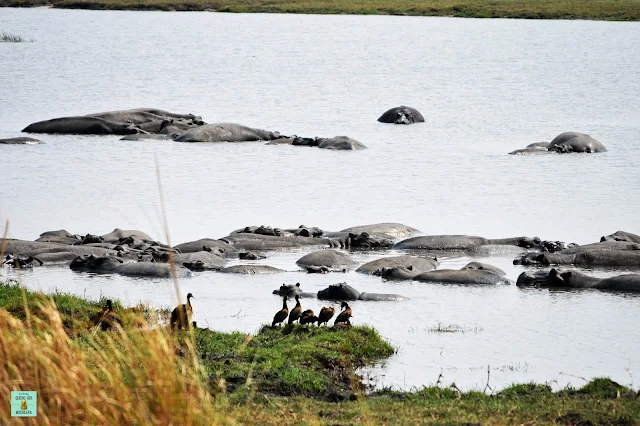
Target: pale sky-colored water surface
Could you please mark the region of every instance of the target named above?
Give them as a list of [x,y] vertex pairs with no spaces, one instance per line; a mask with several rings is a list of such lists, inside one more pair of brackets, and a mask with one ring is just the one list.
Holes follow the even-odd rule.
[[[162,240],[155,160],[160,164],[172,242],[177,243],[203,237],[221,237],[247,224],[293,227],[304,224],[330,230],[379,221],[400,221],[430,234],[463,233],[497,238],[525,234],[586,244],[619,229],[638,232],[640,129],[640,24],[573,21],[476,20],[439,18],[112,12],[0,9],[0,28],[36,40],[32,43],[0,43],[0,137],[16,137],[28,123],[55,117],[138,107],[153,107],[199,114],[208,122],[233,122],[303,136],[349,135],[370,147],[359,152],[329,152],[318,149],[260,144],[182,144],[170,142],[123,142],[118,137],[42,136],[43,146],[0,146],[0,220],[10,219],[10,237],[34,239],[45,230],[65,228],[74,233],[107,233],[115,227],[141,229]],[[435,382],[439,374],[465,388],[485,388],[487,364],[492,366],[491,384],[499,387],[512,382],[533,381],[580,385],[583,378],[607,375],[627,385],[640,375],[639,297],[590,291],[576,292],[523,291],[511,286],[480,288],[387,282],[358,274],[310,276],[292,272],[278,276],[240,277],[205,272],[183,282],[184,290],[193,292],[196,320],[215,329],[254,331],[278,310],[280,301],[269,293],[283,282],[300,282],[310,291],[345,280],[361,291],[396,292],[412,298],[408,302],[354,303],[354,322],[372,324],[400,350],[377,374],[380,384],[407,388]],[[62,267],[30,271],[21,276],[26,285],[47,290],[55,288],[95,297],[105,294],[133,303],[141,300],[164,306],[175,304],[169,285],[164,281],[78,274]],[[508,156],[507,152],[570,130],[589,133],[610,150],[598,155]],[[416,107],[425,115],[426,124],[395,126],[375,122],[380,113],[400,103]],[[264,263],[294,271],[299,252],[272,255]],[[504,268],[514,280],[523,268],[511,266],[511,257],[483,259]],[[466,333],[435,334],[427,330],[439,323],[462,325]],[[469,258],[450,258],[443,266],[463,266]],[[319,301],[305,301],[305,306],[320,309]]]

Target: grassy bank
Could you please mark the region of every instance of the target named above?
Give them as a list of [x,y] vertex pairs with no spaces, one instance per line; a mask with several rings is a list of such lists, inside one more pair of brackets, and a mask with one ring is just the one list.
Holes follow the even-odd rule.
[[[32,424],[172,424],[181,425],[222,424],[408,424],[492,424],[639,425],[640,399],[637,393],[606,379],[596,379],[579,390],[569,389],[554,393],[545,385],[516,385],[491,396],[477,391],[462,393],[455,387],[433,387],[410,393],[387,391],[366,395],[362,390],[354,369],[391,355],[394,349],[369,327],[343,329],[308,327],[263,328],[253,336],[242,333],[219,333],[203,329],[172,334],[159,323],[157,312],[140,306],[126,309],[116,302],[113,309],[124,326],[108,332],[86,327],[90,317],[101,308],[103,301],[90,301],[60,292],[49,296],[27,291],[13,283],[0,283],[0,385],[0,399],[7,401],[11,390],[38,390],[38,417],[28,420]],[[0,418],[9,418],[8,404],[0,404]]]
[[433,16],[444,16],[486,18],[563,19],[635,21],[640,20],[640,0],[568,0],[564,1],[548,0],[495,0],[491,1],[477,0],[351,0],[347,1],[323,0],[52,0],[0,0],[0,6],[21,7],[48,5],[58,8],[137,10],[215,11],[222,12],[253,13],[355,14]]

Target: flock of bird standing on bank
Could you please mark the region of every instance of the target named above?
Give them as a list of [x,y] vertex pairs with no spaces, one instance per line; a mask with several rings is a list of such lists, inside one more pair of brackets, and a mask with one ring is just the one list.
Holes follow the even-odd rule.
[[[317,317],[312,309],[303,310],[298,295],[295,295],[296,305],[290,312],[287,303],[287,297],[283,296],[283,308],[275,314],[272,324],[272,328],[279,324],[283,324],[288,319],[288,325],[292,325],[296,320],[302,325],[312,324],[317,323],[318,327],[323,324],[328,325],[329,320],[334,316],[336,310],[332,307],[323,307]],[[121,324],[120,320],[116,317],[113,308],[110,298],[100,312],[91,317],[88,328],[99,326],[102,331],[106,331],[112,328],[116,324]],[[172,330],[186,328],[190,317],[192,316],[193,310],[190,300],[194,296],[188,292],[186,304],[181,304],[174,308],[171,314],[169,324]],[[334,325],[341,324],[345,324],[351,326],[352,309],[346,302],[342,302],[341,306],[342,310],[334,321]]]
[[[315,316],[314,311],[310,309],[303,311],[298,295],[295,295],[296,305],[290,312],[287,305],[287,296],[283,296],[283,308],[275,314],[272,324],[272,328],[278,324],[282,324],[288,318],[288,325],[292,325],[296,320],[302,325],[317,323],[318,325],[327,324],[330,319],[334,316],[336,310],[332,307],[323,307],[320,311],[319,315]],[[352,310],[346,302],[342,302],[341,307],[343,309],[335,320],[334,325],[343,323],[350,327],[350,319],[352,316]]]

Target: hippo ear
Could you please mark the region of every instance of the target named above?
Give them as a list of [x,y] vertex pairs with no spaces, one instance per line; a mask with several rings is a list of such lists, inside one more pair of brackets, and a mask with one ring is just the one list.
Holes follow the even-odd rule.
[[353,239],[357,237],[357,234],[351,233],[351,231],[348,235],[349,238]]
[[413,265],[411,265],[407,267],[408,270],[413,271]]
[[210,247],[204,246],[203,247],[203,251],[211,252],[212,251]]
[[296,287],[300,287],[300,283],[296,283]]

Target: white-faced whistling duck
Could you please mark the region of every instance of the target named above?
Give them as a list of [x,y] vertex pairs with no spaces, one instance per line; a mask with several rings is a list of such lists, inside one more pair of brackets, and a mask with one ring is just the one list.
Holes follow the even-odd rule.
[[170,325],[171,329],[176,328],[178,329],[187,328],[189,322],[189,318],[192,314],[193,310],[191,305],[190,300],[194,296],[190,293],[188,293],[187,298],[187,304],[183,304],[179,305],[172,311],[170,319]]
[[100,312],[90,318],[90,322],[87,328],[89,329],[99,324],[101,328],[101,330],[105,331],[111,328],[115,323],[119,323],[119,320],[115,316],[112,305],[112,300],[108,299],[105,305]]
[[332,307],[323,307],[320,312],[318,318],[318,326],[319,326],[323,323],[328,324],[328,321],[333,317],[335,313],[335,309]]
[[314,315],[314,314],[313,310],[309,309],[302,312],[302,313],[299,320],[300,324],[304,325],[305,324],[313,324],[313,323],[318,321],[318,317]]
[[299,295],[296,295],[295,298],[296,302],[296,306],[293,308],[289,314],[288,323],[290,325],[295,321],[299,319],[301,315],[302,311],[302,308],[299,299]]
[[334,325],[341,323],[345,323],[350,326],[351,325],[350,320],[350,319],[352,315],[352,310],[346,302],[342,302],[341,306],[343,310],[338,316],[334,322]]
[[289,311],[287,305],[287,297],[283,295],[283,308],[278,312],[275,315],[272,323],[272,327],[273,327],[277,324],[284,322],[287,318],[287,316]]

